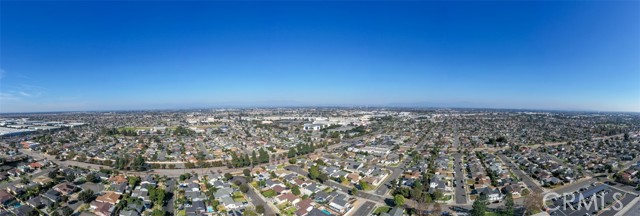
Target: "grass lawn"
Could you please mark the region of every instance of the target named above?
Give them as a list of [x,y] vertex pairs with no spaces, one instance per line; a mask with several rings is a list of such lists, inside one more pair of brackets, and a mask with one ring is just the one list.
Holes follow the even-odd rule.
[[488,216],[499,216],[500,214],[493,212],[488,211],[483,215]]
[[276,196],[276,192],[274,190],[270,189],[269,190],[261,192],[262,195],[267,198],[275,197]]
[[334,190],[332,188],[328,187],[323,190],[325,193],[330,193]]
[[284,211],[284,209],[285,209],[289,206],[288,203],[285,202],[285,203],[280,204],[276,206],[279,210]]
[[287,208],[282,212],[286,215],[290,216],[295,215],[296,208],[292,206]]
[[179,210],[177,214],[177,216],[186,216],[186,209],[184,210]]
[[447,201],[453,198],[452,197],[451,195],[447,195],[443,197],[441,198],[443,199],[437,199],[440,201]]
[[373,213],[376,214],[387,213],[389,212],[391,208],[386,206],[383,206],[376,208]]
[[237,202],[246,202],[246,199],[243,197],[234,197],[233,200]]

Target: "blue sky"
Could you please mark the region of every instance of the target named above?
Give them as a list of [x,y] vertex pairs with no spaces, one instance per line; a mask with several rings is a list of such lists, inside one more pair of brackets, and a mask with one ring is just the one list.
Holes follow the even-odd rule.
[[237,105],[428,105],[470,107],[618,111],[640,111],[640,3],[636,1],[618,2],[353,2],[261,2],[257,3],[193,2],[2,2],[0,8],[0,112],[177,108]]

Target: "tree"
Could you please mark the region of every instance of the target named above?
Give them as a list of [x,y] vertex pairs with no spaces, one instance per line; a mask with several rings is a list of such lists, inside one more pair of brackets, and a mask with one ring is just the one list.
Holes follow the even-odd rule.
[[86,181],[90,182],[95,183],[97,182],[99,178],[94,174],[92,173],[88,173],[90,174],[87,174],[85,178],[86,180]]
[[358,187],[354,187],[350,190],[350,194],[354,196],[357,196],[358,195],[358,191],[360,191],[356,188]]
[[624,141],[628,141],[630,138],[630,137],[629,133],[624,133]]
[[254,150],[253,149],[251,158],[252,164],[254,167],[256,164],[260,164],[260,160],[259,162],[257,158],[256,151]]
[[85,190],[79,193],[78,198],[78,200],[80,200],[86,203],[89,203],[95,198],[94,191],[90,190]]
[[144,171],[146,169],[145,162],[144,158],[140,155],[137,155],[132,164],[133,169],[137,171]]
[[68,206],[64,206],[63,208],[62,206],[62,215],[67,216],[69,216],[73,214],[73,210]]
[[433,195],[435,197],[432,197],[436,200],[440,200],[443,199],[444,195],[443,191],[439,189],[436,189]]
[[258,214],[253,208],[249,207],[247,209],[246,207],[242,215],[247,216],[258,216]]
[[318,166],[313,166],[309,168],[309,177],[312,179],[316,179],[320,176],[320,172]]
[[162,206],[164,202],[166,195],[166,193],[164,189],[156,188],[149,190],[150,194],[150,199],[152,199],[156,205]]
[[25,176],[24,175],[21,179],[21,183],[23,184],[27,184],[31,181]]
[[533,191],[525,200],[524,203],[525,207],[525,211],[529,214],[533,214],[537,213],[541,211],[543,207],[543,198],[541,194],[537,192]]
[[225,173],[224,176],[226,180],[231,180],[229,179],[233,178],[233,175],[229,173]]
[[291,189],[292,193],[297,196],[300,195],[301,191],[300,193],[300,189],[298,185],[294,185]]
[[484,216],[486,211],[487,211],[487,207],[488,203],[487,202],[487,198],[485,194],[481,194],[474,202],[472,206],[471,216]]
[[257,213],[262,214],[266,213],[265,212],[265,209],[263,205],[257,205],[255,209]]
[[54,171],[52,171],[48,173],[48,177],[53,179],[57,177],[57,173],[54,169]]
[[250,177],[251,173],[249,169],[244,169],[243,172],[244,176],[249,177]]
[[513,215],[514,213],[514,201],[511,193],[507,193],[505,200],[505,209],[503,215]]
[[394,196],[394,202],[395,206],[401,206],[405,203],[405,199],[403,195],[398,194]]
[[318,180],[322,183],[326,182],[327,180],[328,182],[329,176],[325,173],[321,173],[318,178]]
[[292,164],[296,164],[297,162],[298,161],[294,158],[290,158],[292,159],[289,159],[289,163]]
[[240,187],[240,191],[243,193],[247,193],[249,190],[249,186],[246,184],[241,184]]
[[141,181],[140,177],[136,176],[132,176],[128,177],[128,182],[130,187],[133,188],[139,183],[141,182]]
[[154,216],[164,216],[168,215],[166,213],[166,211],[160,209],[157,209],[153,210],[153,211],[151,215]]
[[292,148],[288,151],[287,156],[288,158],[292,158],[296,156],[297,154],[296,150],[294,149],[296,148]]
[[73,182],[75,179],[75,175],[73,174],[68,174],[65,176],[65,180],[69,182]]
[[360,180],[359,183],[361,189],[364,190],[369,190],[370,188],[369,184],[365,181],[364,180]]
[[259,156],[258,156],[260,163],[268,163],[269,161],[269,156],[267,151],[263,149],[260,149],[258,150]]

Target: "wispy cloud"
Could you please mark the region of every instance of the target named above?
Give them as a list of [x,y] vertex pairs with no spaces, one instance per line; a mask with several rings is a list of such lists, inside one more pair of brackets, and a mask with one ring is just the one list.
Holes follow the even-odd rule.
[[34,95],[31,94],[23,91],[21,91],[17,93],[19,93],[19,94],[26,97],[30,97]]
[[16,95],[9,93],[0,92],[0,101],[11,100],[17,100],[19,99]]

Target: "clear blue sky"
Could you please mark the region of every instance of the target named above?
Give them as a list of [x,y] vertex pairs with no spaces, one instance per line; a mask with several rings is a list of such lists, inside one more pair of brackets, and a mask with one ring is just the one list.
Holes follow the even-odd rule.
[[473,107],[621,111],[640,111],[640,5],[638,1],[616,2],[404,2],[400,3],[366,2],[347,3],[293,2],[266,3],[174,2],[2,2],[0,6],[0,69],[0,112],[14,112],[202,107],[228,105],[377,105],[400,104]]

